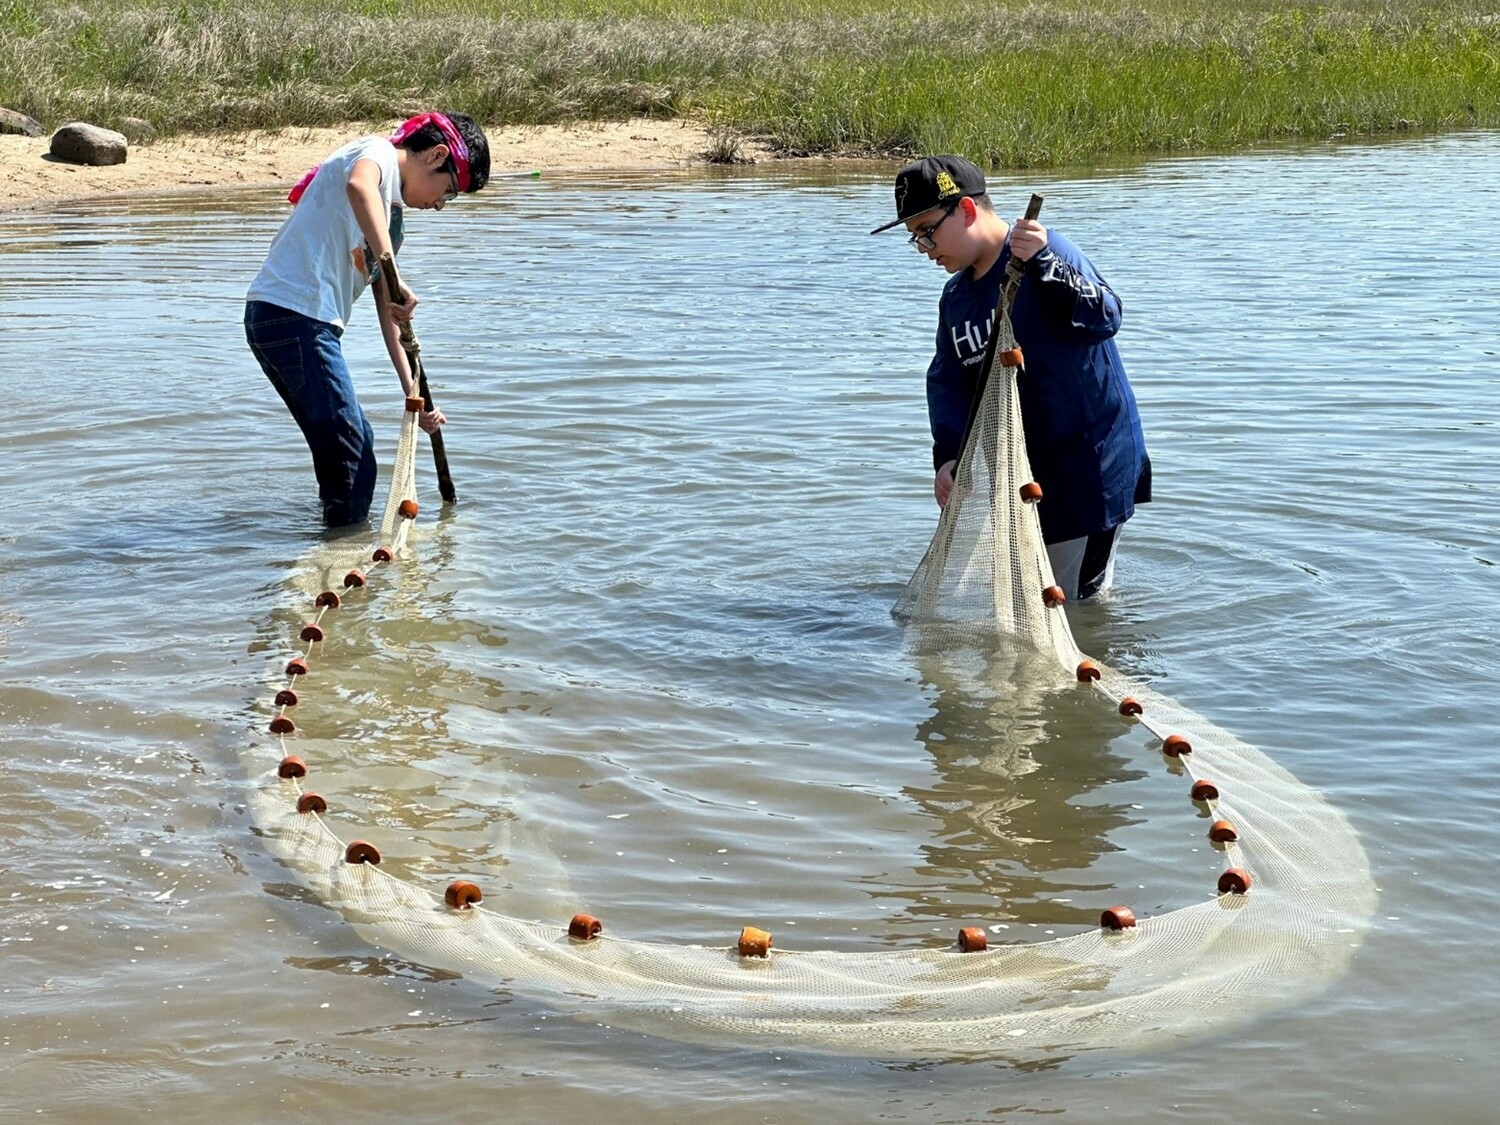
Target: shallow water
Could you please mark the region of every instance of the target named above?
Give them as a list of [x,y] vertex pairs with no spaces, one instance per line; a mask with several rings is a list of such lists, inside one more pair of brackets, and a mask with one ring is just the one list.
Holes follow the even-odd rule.
[[[1491,645],[1500,597],[1493,228],[1500,136],[1470,136],[1164,162],[1076,177],[995,181],[1002,209],[1042,190],[1047,220],[1087,249],[1127,303],[1121,345],[1143,408],[1159,498],[1129,525],[1115,596],[1071,612],[1080,642],[1254,744],[1330,797],[1362,833],[1381,891],[1377,924],[1348,975],[1312,1002],[1171,1053],[1060,1057],[1041,1067],[848,1059],[641,1037],[375,951],[267,857],[243,807],[277,675],[304,617],[303,560],[322,541],[304,447],[242,344],[239,299],[281,214],[272,193],[86,204],[0,222],[0,299],[15,390],[0,436],[11,529],[1,537],[0,838],[1,1108],[77,1117],[456,1119],[594,1114],[612,1121],[968,1121],[1045,1113],[1240,1119],[1488,1120],[1500,1088],[1490,1027],[1500,976],[1490,943],[1494,694],[1500,673]],[[1121,897],[1147,915],[1199,900],[1218,862],[1158,764],[1091,712],[1019,691],[1002,658],[914,652],[888,611],[933,527],[921,382],[941,275],[890,237],[865,237],[889,206],[884,168],[513,181],[410,225],[407,267],[461,501],[441,514],[426,462],[416,553],[368,603],[341,611],[298,735],[319,752],[339,822],[380,844],[392,869],[435,888],[463,873],[509,914],[561,920],[584,908],[631,937],[725,945],[747,921],[776,931],[778,947],[863,949],[945,942],[973,920],[1022,941],[1075,930]],[[400,407],[365,306],[345,339],[378,434],[389,443]]]

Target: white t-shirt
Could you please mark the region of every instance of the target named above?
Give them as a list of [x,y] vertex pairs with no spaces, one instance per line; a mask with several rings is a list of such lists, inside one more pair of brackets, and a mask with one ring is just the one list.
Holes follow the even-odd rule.
[[343,329],[356,299],[363,290],[376,263],[355,218],[346,190],[350,175],[359,159],[373,159],[381,170],[380,193],[388,226],[393,205],[399,205],[401,185],[395,147],[384,137],[368,136],[346,144],[324,160],[310,184],[275,236],[266,259],[247,293],[247,299],[274,304]]

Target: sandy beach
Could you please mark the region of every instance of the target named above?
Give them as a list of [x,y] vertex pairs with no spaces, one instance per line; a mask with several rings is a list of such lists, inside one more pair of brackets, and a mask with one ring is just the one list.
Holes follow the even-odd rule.
[[[395,122],[377,125],[353,124],[336,128],[300,128],[182,136],[131,145],[125,164],[97,167],[68,164],[48,157],[49,139],[0,134],[0,212],[22,210],[90,196],[179,190],[209,186],[244,187],[295,182],[306,170],[344,142],[365,132],[390,132]],[[574,171],[679,167],[703,162],[711,138],[707,130],[691,123],[640,120],[621,122],[489,129],[493,175],[513,170]]]

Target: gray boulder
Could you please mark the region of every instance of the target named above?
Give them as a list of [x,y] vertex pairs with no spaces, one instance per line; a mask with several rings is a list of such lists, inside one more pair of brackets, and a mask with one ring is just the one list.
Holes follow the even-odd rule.
[[81,122],[73,122],[60,127],[51,138],[50,153],[54,158],[71,163],[90,165],[110,165],[124,163],[127,157],[128,140],[123,134],[97,126]]
[[30,137],[40,137],[45,135],[46,129],[34,119],[20,112],[0,107],[0,133],[24,135]]

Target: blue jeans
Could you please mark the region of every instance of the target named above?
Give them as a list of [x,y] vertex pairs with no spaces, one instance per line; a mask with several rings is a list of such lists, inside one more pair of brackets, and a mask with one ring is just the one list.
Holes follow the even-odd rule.
[[333,527],[361,522],[368,517],[377,481],[373,431],[359,404],[340,346],[341,329],[269,303],[251,300],[246,306],[244,321],[247,341],[260,366],[285,403],[304,436],[312,456],[326,525]]

